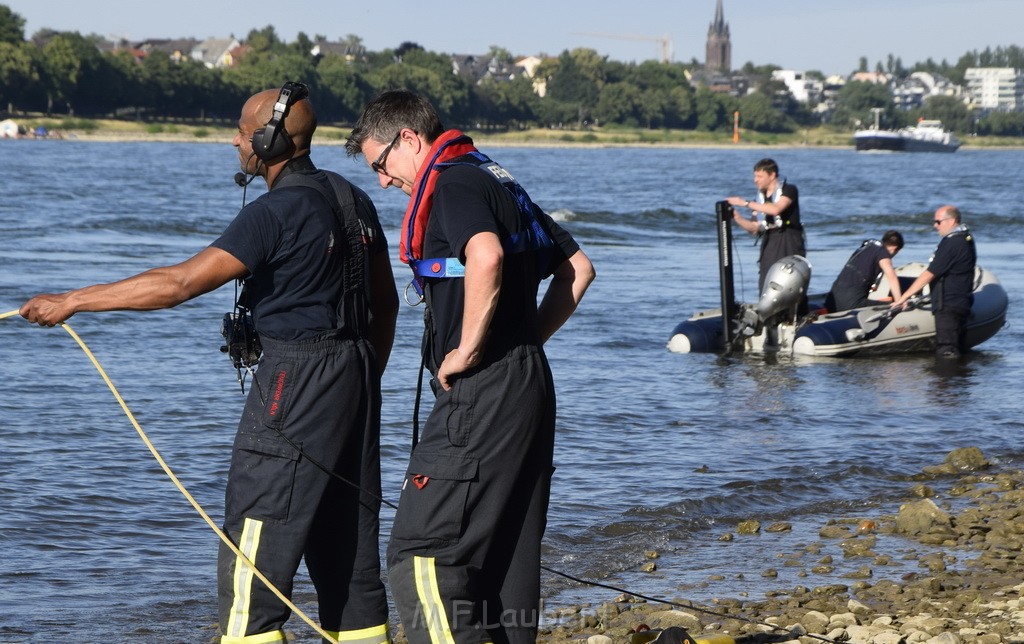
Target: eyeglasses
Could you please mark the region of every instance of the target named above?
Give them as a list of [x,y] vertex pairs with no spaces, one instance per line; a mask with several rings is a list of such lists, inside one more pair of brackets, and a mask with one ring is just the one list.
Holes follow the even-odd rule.
[[937,226],[941,224],[943,222],[949,220],[949,218],[944,218],[946,219],[937,219],[933,221],[933,225]]
[[401,129],[395,136],[388,146],[387,145],[379,156],[370,166],[372,170],[379,174],[386,175],[387,173],[385,164],[387,157],[401,136]]

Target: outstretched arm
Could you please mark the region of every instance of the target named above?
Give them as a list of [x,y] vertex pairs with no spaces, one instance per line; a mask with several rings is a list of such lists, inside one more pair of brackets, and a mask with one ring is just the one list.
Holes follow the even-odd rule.
[[[756,214],[753,211],[753,203],[741,197],[735,196],[727,198],[727,202],[734,207],[733,212],[733,220],[742,228],[751,234],[758,234],[760,227]],[[739,207],[749,208],[752,212],[751,216],[748,218],[741,215],[738,210]]]
[[894,301],[901,297],[901,289],[898,277],[895,272],[892,261],[888,258],[884,258],[879,261],[879,265],[890,286],[890,294]]
[[903,308],[907,300],[918,293],[934,279],[934,274],[926,269],[915,280],[907,290],[898,298],[894,302],[891,308]]
[[589,286],[596,277],[596,273],[592,263],[582,250],[578,250],[567,260],[558,265],[538,310],[539,326],[542,342],[546,342],[568,319],[574,312]]
[[152,310],[170,308],[247,274],[247,269],[238,259],[220,248],[208,247],[189,259],[177,265],[155,268],[117,282],[90,286],[60,294],[44,294],[35,296],[21,307],[20,314],[31,322],[46,326],[56,326],[78,312],[121,310]]

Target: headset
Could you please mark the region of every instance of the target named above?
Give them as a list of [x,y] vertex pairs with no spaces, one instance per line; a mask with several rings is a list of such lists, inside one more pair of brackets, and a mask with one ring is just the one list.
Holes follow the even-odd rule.
[[309,90],[305,84],[288,81],[283,86],[273,109],[273,114],[265,126],[254,130],[252,140],[253,152],[259,160],[266,162],[290,152],[293,148],[293,143],[290,136],[284,126],[285,117],[291,105],[309,96]]

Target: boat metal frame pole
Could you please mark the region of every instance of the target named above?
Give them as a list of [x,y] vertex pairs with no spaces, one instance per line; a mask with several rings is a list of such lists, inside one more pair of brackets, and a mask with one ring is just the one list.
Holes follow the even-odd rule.
[[734,280],[732,247],[732,231],[733,207],[726,201],[718,201],[716,205],[716,218],[718,233],[718,247],[723,333],[723,351],[728,351],[732,345],[737,332],[735,325],[739,308],[734,296]]

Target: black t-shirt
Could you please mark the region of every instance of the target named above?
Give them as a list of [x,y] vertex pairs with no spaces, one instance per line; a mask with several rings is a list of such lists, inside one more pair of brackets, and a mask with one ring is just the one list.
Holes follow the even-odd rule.
[[[424,257],[454,257],[464,262],[466,244],[474,235],[484,232],[495,233],[504,244],[511,234],[523,230],[523,219],[510,192],[486,172],[471,165],[455,165],[443,170],[437,180],[424,241]],[[536,253],[529,252],[505,253],[499,301],[488,334],[484,360],[489,361],[504,355],[512,347],[523,344],[540,344],[537,320],[537,298],[539,281]],[[435,364],[440,364],[446,354],[460,345],[464,299],[464,280],[460,278],[428,279],[428,295],[431,308],[433,332],[431,339]],[[571,235],[545,214],[541,222],[554,242],[547,274],[580,249]]]
[[973,237],[964,226],[949,233],[942,238],[927,269],[935,276],[932,282],[932,301],[934,310],[953,309],[970,309],[973,299],[974,272],[976,263],[976,251]]
[[851,256],[835,281],[832,289],[847,288],[862,290],[865,295],[881,271],[880,262],[891,257],[887,249],[882,243],[876,240],[869,240]]
[[[314,188],[299,186],[282,186],[271,190],[244,207],[223,233],[211,246],[225,250],[244,264],[250,273],[246,280],[248,302],[258,333],[280,341],[290,341],[311,339],[338,326],[337,306],[343,290],[342,278],[344,254],[347,248],[339,221],[326,199]],[[357,208],[377,232],[370,253],[387,252],[386,242],[373,204],[364,192],[352,185]],[[320,182],[333,192],[323,171],[303,172]]]
[[[770,234],[780,229],[775,228],[777,219],[782,219],[782,229],[788,228],[803,229],[800,218],[799,195],[797,186],[783,181],[781,188],[781,196],[788,197],[792,203],[777,216],[767,215],[765,219],[768,223],[768,233]],[[767,200],[771,201],[771,195],[769,195]]]

